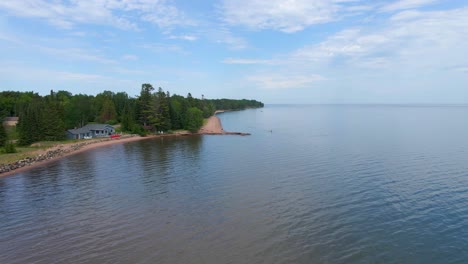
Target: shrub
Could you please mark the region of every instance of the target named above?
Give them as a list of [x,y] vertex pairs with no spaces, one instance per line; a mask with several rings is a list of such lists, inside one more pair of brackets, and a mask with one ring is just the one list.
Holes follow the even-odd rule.
[[7,144],[6,142],[4,149],[5,153],[16,153],[17,151],[14,143],[8,142]]

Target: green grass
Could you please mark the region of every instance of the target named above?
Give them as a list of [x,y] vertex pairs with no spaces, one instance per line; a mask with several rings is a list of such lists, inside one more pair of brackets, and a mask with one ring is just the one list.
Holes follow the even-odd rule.
[[63,144],[70,144],[74,143],[83,142],[83,139],[65,139],[67,140],[55,141],[42,141],[34,143],[28,148],[44,149],[52,147],[56,145]]
[[17,140],[18,138],[18,134],[16,130],[16,127],[14,126],[8,126],[10,127],[6,127],[5,129],[9,140]]
[[24,159],[31,156],[33,150],[37,150],[37,148],[35,149],[30,148],[32,147],[16,147],[17,153],[1,153],[0,156],[0,164],[7,164],[12,163],[19,160]]
[[84,141],[80,140],[72,139],[74,140],[51,141],[45,141],[34,143],[33,146],[16,146],[17,153],[8,153],[0,152],[0,164],[8,164],[25,158],[34,156],[37,154],[33,153],[38,150],[45,150],[54,146],[62,144],[71,144]]

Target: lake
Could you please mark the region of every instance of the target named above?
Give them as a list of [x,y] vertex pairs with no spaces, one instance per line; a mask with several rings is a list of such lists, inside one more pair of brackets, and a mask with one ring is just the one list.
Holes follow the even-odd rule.
[[226,131],[250,132],[252,136],[201,136],[151,139],[109,146],[80,153],[16,175],[0,178],[0,263],[416,263],[468,263],[468,106],[418,105],[269,105],[264,108],[219,114]]

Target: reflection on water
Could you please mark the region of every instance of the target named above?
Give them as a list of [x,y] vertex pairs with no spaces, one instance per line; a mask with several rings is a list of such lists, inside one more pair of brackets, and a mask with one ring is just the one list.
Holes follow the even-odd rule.
[[468,123],[463,122],[468,113],[468,107],[346,106],[275,106],[220,115],[226,130],[251,132],[253,136],[202,136],[152,139],[105,147],[77,154],[18,175],[0,179],[0,263],[465,263],[468,259],[466,234],[468,214],[468,140]]

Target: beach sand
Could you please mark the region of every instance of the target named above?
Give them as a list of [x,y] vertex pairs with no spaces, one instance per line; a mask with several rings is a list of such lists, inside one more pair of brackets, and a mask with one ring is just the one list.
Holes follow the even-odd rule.
[[225,132],[222,127],[220,119],[215,115],[210,117],[209,116],[207,123],[200,129],[198,133],[201,134],[221,134],[225,133]]

